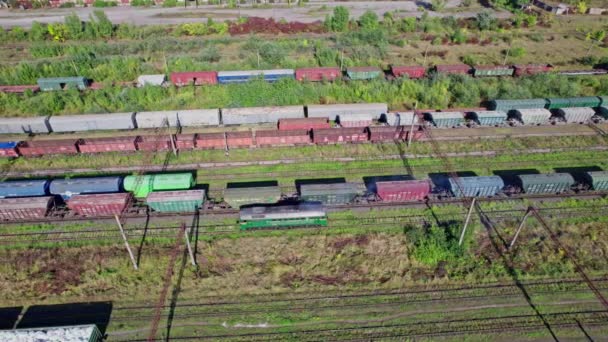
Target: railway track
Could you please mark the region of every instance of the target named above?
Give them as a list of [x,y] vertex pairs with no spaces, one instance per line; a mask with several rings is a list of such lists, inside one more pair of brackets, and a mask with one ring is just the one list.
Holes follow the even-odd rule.
[[[4,173],[3,177],[9,178],[20,177],[31,177],[85,174],[122,174],[140,171],[150,172],[206,170],[203,176],[206,181],[230,179],[235,177],[244,178],[311,176],[325,175],[335,176],[335,170],[329,170],[325,167],[318,170],[283,171],[265,172],[225,172],[224,168],[231,168],[253,166],[275,166],[305,163],[318,163],[320,159],[302,158],[292,159],[253,161],[213,162],[205,163],[192,163],[168,165],[140,165],[117,167],[83,168],[32,170],[14,170]],[[489,167],[499,167],[504,164],[507,169],[523,165],[544,165],[548,163],[555,166],[570,166],[573,162],[566,160],[549,160],[545,157],[523,161],[515,161],[493,162],[489,165],[487,161],[467,161],[467,167],[487,169]],[[321,162],[338,162],[342,163],[355,162],[367,162],[393,160],[404,160],[434,158],[434,154],[412,154],[405,153],[396,155],[385,155],[368,158],[345,157],[337,158],[323,158]],[[590,151],[608,151],[608,146],[604,145],[597,146],[565,148],[537,148],[519,152],[523,154],[543,154],[565,152]],[[513,150],[493,150],[489,151],[481,151],[445,153],[446,157],[455,158],[478,157],[497,157]],[[404,165],[380,169],[376,168],[344,168],[340,170],[341,174],[348,175],[365,173],[376,174],[380,172],[396,172],[403,173]],[[419,173],[426,171],[440,171],[441,167],[433,165],[411,165],[406,168]],[[590,166],[598,163],[597,158],[588,157],[575,158],[579,162],[589,162]],[[208,172],[214,169],[219,169],[215,172]]]
[[[11,233],[0,234],[0,245],[11,245],[41,243],[101,241],[119,241],[121,237],[118,230],[114,227],[106,228],[87,227],[79,230],[58,230]],[[331,227],[328,229],[337,230],[351,229],[355,226],[368,232],[377,229],[385,229],[389,226],[394,225],[396,229],[402,229],[407,225],[417,226],[430,224],[436,220],[443,222],[459,222],[463,220],[465,214],[463,206],[463,211],[453,214],[435,214],[433,218],[427,215],[412,215],[360,218],[337,218],[330,220]],[[125,228],[125,233],[128,239],[144,239],[165,238],[170,239],[174,237],[175,231],[181,227],[179,224],[169,226],[141,227],[131,227]],[[548,217],[559,218],[580,217],[587,216],[592,217],[608,209],[608,205],[604,206],[594,206],[570,208],[553,207],[538,209]],[[220,236],[228,234],[241,233],[236,222],[232,224],[216,224],[195,228],[195,233],[199,236]],[[496,220],[520,219],[525,208],[508,210],[490,210],[483,212]],[[325,228],[293,228],[297,229],[318,230]]]

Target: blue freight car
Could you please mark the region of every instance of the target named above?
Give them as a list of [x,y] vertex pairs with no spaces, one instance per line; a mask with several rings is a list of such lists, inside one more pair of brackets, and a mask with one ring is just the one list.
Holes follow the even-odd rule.
[[114,193],[121,192],[122,177],[94,177],[90,178],[59,179],[51,181],[49,188],[49,192],[54,195],[58,195],[65,199],[69,199],[72,195],[83,194]]
[[19,197],[27,197],[44,196],[48,194],[49,182],[48,180],[25,180],[21,181],[12,181],[0,182],[0,198]]
[[497,176],[473,176],[471,177],[460,177],[457,179],[450,177],[449,182],[451,192],[457,197],[483,197],[494,196],[503,189],[504,183],[501,177]]
[[235,83],[241,83],[250,81],[257,78],[261,78],[265,81],[270,82],[276,81],[283,78],[295,78],[295,71],[292,69],[275,69],[273,70],[261,70],[239,71],[222,71],[218,72],[218,82],[222,84]]

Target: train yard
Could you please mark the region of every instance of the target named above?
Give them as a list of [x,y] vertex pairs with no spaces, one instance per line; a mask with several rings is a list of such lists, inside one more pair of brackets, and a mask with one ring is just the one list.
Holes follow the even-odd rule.
[[[580,13],[552,19],[538,15],[539,25],[527,20],[535,14],[527,10],[484,26],[484,13],[474,18],[402,18],[396,13],[386,14],[373,29],[364,17],[346,22],[347,31],[336,31],[331,12],[326,25],[279,23],[305,32],[237,36],[260,19],[199,23],[209,32],[192,34],[188,25],[165,27],[107,26],[103,46],[81,38],[100,35],[104,15],[96,12],[75,36],[76,24],[41,24],[19,34],[19,28],[1,32],[0,54],[7,62],[0,69],[0,265],[0,341],[13,333],[71,341],[68,335],[86,335],[91,342],[112,341],[487,341],[604,340],[608,333],[608,230],[608,108],[605,25],[598,17],[583,21]],[[542,49],[566,43],[578,52],[550,53]],[[58,30],[35,36],[38,26],[53,30],[65,26],[65,38],[55,39]],[[216,30],[230,27],[230,38]]]

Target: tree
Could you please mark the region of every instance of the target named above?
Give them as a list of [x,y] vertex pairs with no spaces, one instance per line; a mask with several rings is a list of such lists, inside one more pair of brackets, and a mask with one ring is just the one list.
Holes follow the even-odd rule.
[[361,28],[370,30],[378,28],[379,24],[378,19],[378,17],[375,12],[368,10],[359,18],[359,24]]
[[587,52],[587,56],[589,54],[596,43],[598,44],[602,42],[605,38],[607,33],[603,30],[599,30],[597,31],[591,31],[586,34],[586,40],[591,41],[592,44]]
[[392,27],[394,23],[394,18],[392,13],[390,12],[385,12],[383,16],[383,24],[388,27]]
[[348,28],[349,18],[349,12],[347,8],[343,6],[336,6],[333,11],[333,15],[330,20],[330,30],[337,32],[344,32]]
[[29,40],[32,41],[42,41],[46,39],[48,32],[48,30],[45,24],[42,24],[36,21],[33,21],[31,28],[29,32]]
[[95,31],[98,37],[109,38],[112,36],[114,27],[112,23],[107,16],[104,11],[100,10],[95,10],[93,13],[95,20],[90,20],[92,25],[94,21]]
[[476,19],[477,25],[480,30],[490,30],[495,27],[496,21],[496,20],[492,15],[491,13],[487,11],[483,11],[483,12],[478,13]]
[[64,20],[67,36],[67,38],[72,39],[77,39],[81,38],[83,30],[83,25],[81,20],[75,12],[71,14],[66,16]]
[[436,12],[440,11],[444,9],[446,5],[446,0],[432,0],[431,3],[431,10],[435,11]]
[[588,7],[585,1],[581,1],[576,4],[577,9],[577,13],[581,14],[585,14],[587,12],[588,8]]

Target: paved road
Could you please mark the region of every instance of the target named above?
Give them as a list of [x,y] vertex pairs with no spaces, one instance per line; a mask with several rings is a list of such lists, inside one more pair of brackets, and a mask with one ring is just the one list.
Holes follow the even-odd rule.
[[[401,16],[419,16],[423,13],[417,9],[421,6],[428,6],[428,2],[418,1],[366,1],[364,2],[318,2],[310,3],[303,7],[288,7],[284,5],[280,5],[270,8],[259,8],[243,7],[234,9],[218,6],[200,6],[197,10],[193,7],[185,8],[149,8],[117,7],[104,9],[110,19],[115,23],[129,23],[137,25],[162,24],[177,24],[187,22],[206,21],[209,16],[215,19],[235,19],[241,16],[253,16],[278,19],[283,18],[288,21],[312,22],[324,19],[326,13],[330,12],[333,7],[340,5],[349,7],[352,16],[357,17],[369,9],[381,16],[386,12],[397,12]],[[95,8],[73,8],[67,9],[12,11],[4,9],[0,10],[0,26],[7,28],[17,26],[27,27],[31,26],[32,21],[49,22],[63,21],[65,15],[75,12],[85,21]],[[457,17],[467,17],[474,16],[476,12],[442,13],[430,12],[430,15],[437,16],[453,15]],[[446,9],[460,6],[461,0],[448,0]],[[506,12],[497,12],[496,17],[505,17],[510,14]],[[326,7],[323,11],[322,6]]]

